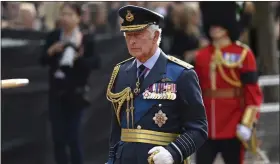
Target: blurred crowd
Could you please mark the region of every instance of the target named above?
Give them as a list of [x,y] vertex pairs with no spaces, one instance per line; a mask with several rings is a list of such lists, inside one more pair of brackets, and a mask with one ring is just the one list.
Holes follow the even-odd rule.
[[[181,58],[185,58],[185,60],[191,60],[187,58],[192,56],[194,50],[205,46],[209,43],[203,33],[201,18],[198,2],[184,2],[180,1],[168,2],[152,2],[148,1],[136,2],[137,1],[127,2],[112,1],[110,2],[78,2],[82,10],[80,28],[83,32],[99,34],[115,34],[119,33],[120,22],[121,20],[117,12],[120,7],[128,4],[146,7],[159,13],[165,16],[165,19],[161,46],[164,51]],[[28,29],[40,31],[48,31],[59,27],[59,15],[60,7],[64,2],[11,2],[5,1],[7,2],[1,2],[2,19],[1,28],[24,29]],[[275,9],[275,30],[278,39],[279,37],[279,15],[280,7],[279,2],[272,2]],[[254,8],[252,5],[247,9],[254,13]],[[241,38],[246,42],[246,38]]]

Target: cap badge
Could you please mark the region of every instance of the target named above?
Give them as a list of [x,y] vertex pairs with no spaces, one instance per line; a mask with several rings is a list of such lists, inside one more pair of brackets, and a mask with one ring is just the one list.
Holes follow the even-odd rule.
[[126,17],[126,21],[130,22],[134,20],[134,16],[131,12],[131,11],[128,10],[127,13]]

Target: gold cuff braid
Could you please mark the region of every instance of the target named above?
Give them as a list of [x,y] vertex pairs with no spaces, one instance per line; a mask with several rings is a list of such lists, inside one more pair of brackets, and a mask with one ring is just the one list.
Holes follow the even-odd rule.
[[258,144],[258,142],[256,132],[256,127],[253,126],[255,122],[256,124],[257,118],[257,114],[259,110],[259,107],[257,106],[247,106],[247,108],[246,108],[241,121],[241,124],[251,129],[252,129],[252,134],[249,140],[248,141],[244,141],[237,133],[237,136],[240,140],[244,146],[244,147],[250,151],[254,154],[257,152]]
[[247,127],[251,129],[253,128],[253,124],[257,121],[257,114],[259,110],[259,107],[255,106],[248,106],[245,110],[245,111],[242,118],[241,123]]
[[252,134],[249,140],[247,141],[243,140],[241,136],[239,136],[238,132],[237,134],[237,138],[239,138],[239,139],[242,143],[245,148],[254,154],[258,153],[257,152],[258,147],[259,145],[256,132],[256,128],[255,126],[252,130]]

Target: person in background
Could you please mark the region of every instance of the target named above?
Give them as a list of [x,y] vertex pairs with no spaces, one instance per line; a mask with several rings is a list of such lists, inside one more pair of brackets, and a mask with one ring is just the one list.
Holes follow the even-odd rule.
[[30,3],[21,3],[20,6],[20,10],[18,24],[17,28],[33,30],[35,30],[39,29],[39,25],[37,23],[36,18],[37,12],[35,8],[34,4]]
[[112,1],[110,7],[110,9],[108,15],[108,20],[110,27],[112,35],[113,34],[121,32],[118,30],[120,30],[119,27],[119,19],[120,19],[117,13],[118,13],[118,10],[121,4],[121,2],[117,1]]
[[170,3],[171,2],[160,2],[156,1],[154,2],[149,2],[149,8],[158,13],[164,16],[165,17],[166,17],[168,13],[168,9],[167,8]]
[[238,2],[238,10],[243,13],[239,13],[243,15],[242,21],[241,19],[240,21],[243,26],[244,27],[240,27],[243,29],[241,32],[239,40],[246,44],[250,44],[252,49],[253,50],[255,50],[253,46],[250,42],[249,40],[250,30],[252,30],[251,20],[253,15],[254,15],[256,11],[255,6],[253,2],[245,2],[247,3],[242,2]]
[[91,29],[92,27],[91,20],[92,20],[91,16],[91,12],[89,6],[89,4],[85,3],[87,4],[83,4],[82,7],[82,13],[81,17],[80,28],[83,33],[88,33],[93,30]]
[[13,21],[18,18],[20,9],[20,2],[2,2],[0,3],[4,3],[5,7],[5,13],[4,11],[5,19],[6,19],[10,21]]
[[94,27],[93,29],[96,34],[105,34],[109,32],[110,31],[110,27],[108,25],[108,15],[106,6],[106,2],[98,2],[100,3],[96,3],[95,19],[94,17],[93,21],[94,19]]
[[166,7],[167,12],[163,23],[164,23],[162,35],[162,40],[160,46],[163,50],[169,54],[171,46],[173,40],[173,36],[178,27],[179,22],[178,20],[179,12],[183,10],[183,3],[185,3],[180,1],[178,2],[170,2]]
[[203,146],[196,153],[196,164],[212,164],[220,152],[226,164],[244,164],[244,159],[245,149],[254,152],[257,150],[256,135],[256,124],[259,118],[259,112],[263,97],[261,90],[258,84],[258,76],[255,58],[253,53],[247,45],[237,41],[245,25],[244,19],[242,12],[236,13],[238,6],[235,2],[200,2],[200,6],[203,16],[203,21],[205,32],[211,42],[210,45],[198,51],[195,57],[195,67],[200,83],[202,90],[202,94],[206,109],[207,117],[209,124],[209,138]]
[[[64,3],[61,8],[60,19],[60,27],[49,33],[45,41],[44,52],[41,58],[41,65],[49,67],[49,111],[54,147],[55,160],[57,164],[67,164],[69,160],[70,160],[72,164],[83,164],[83,157],[82,148],[80,140],[80,131],[81,121],[84,109],[88,108],[89,104],[86,94],[88,92],[87,81],[92,69],[98,68],[99,59],[94,50],[93,36],[89,35],[83,35],[80,30],[79,27],[81,11],[78,5],[74,3]],[[68,147],[70,151],[70,158],[68,156]]]
[[199,23],[199,19],[200,17],[198,8],[194,8],[196,7],[189,5],[187,2],[183,4],[182,3],[183,7],[180,11],[173,11],[178,13],[177,14],[173,16],[173,19],[175,27],[177,27],[174,32],[170,51],[169,53],[174,56],[176,56],[182,60],[187,61],[189,61],[190,56],[194,56],[194,52],[200,47],[199,36],[200,38]]

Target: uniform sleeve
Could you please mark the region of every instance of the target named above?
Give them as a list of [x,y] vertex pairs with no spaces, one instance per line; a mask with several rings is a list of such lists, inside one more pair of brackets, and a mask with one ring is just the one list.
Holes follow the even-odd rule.
[[[120,142],[121,130],[121,126],[120,126],[113,106],[112,104],[111,111],[111,126],[109,142],[109,155],[108,164],[113,164],[114,159],[116,154],[116,151]],[[112,91],[113,93],[115,92],[115,88],[113,87]],[[115,79],[115,83],[116,81],[118,79]]]
[[167,150],[171,153],[176,164],[181,162],[185,159],[190,156],[200,148],[208,138],[208,123],[206,117],[205,109],[202,98],[201,93],[201,89],[199,85],[198,77],[194,70],[190,69],[191,70],[184,70],[181,76],[179,77],[177,85],[178,85],[178,89],[177,89],[180,100],[181,111],[182,133],[175,141],[171,143],[167,146]]
[[245,108],[243,116],[242,121],[243,124],[248,126],[251,127],[259,117],[260,113],[259,109],[263,99],[263,95],[261,89],[258,84],[258,76],[255,58],[253,53],[249,50],[243,62],[243,64],[240,71],[241,72],[240,77],[243,87],[244,90]]
[[114,159],[116,149],[120,140],[121,129],[117,120],[116,114],[115,113],[113,108],[112,113],[111,129],[110,133],[109,150],[109,161]]

